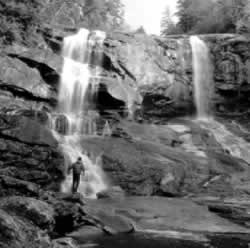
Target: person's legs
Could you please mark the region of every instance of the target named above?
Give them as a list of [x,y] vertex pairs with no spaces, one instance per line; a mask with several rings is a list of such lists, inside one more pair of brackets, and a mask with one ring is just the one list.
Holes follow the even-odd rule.
[[79,186],[80,180],[80,174],[75,173],[74,175],[73,173],[73,180],[72,189],[72,193],[76,193]]
[[72,193],[75,193],[76,191],[76,184],[77,176],[74,172],[73,174],[73,178],[72,187]]
[[80,174],[77,174],[76,181],[75,189],[76,191],[74,192],[77,192],[80,182]]

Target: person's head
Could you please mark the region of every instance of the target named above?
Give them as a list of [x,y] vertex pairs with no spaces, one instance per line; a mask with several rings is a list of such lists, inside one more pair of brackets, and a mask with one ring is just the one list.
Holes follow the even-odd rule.
[[78,157],[78,161],[81,161],[83,159],[80,157]]

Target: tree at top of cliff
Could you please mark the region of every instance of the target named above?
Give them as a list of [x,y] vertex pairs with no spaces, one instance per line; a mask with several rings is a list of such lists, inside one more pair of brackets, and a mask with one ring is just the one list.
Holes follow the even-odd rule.
[[[228,33],[237,32],[239,26],[243,23],[246,25],[248,18],[246,18],[246,9],[249,4],[249,0],[178,0],[178,10],[176,14],[179,20],[176,26],[181,29],[183,33]],[[166,26],[170,23],[165,24],[163,22],[163,31]],[[164,12],[164,18],[167,18],[167,14]],[[174,27],[172,32],[172,34],[175,30]],[[245,16],[245,19],[242,17]]]
[[124,7],[121,1],[119,0],[85,0],[84,6],[82,10],[83,10],[83,17],[82,19],[84,24],[91,29],[101,29],[106,31],[115,29],[122,25],[124,20]]
[[248,1],[245,6],[243,14],[242,13],[241,17],[237,23],[237,26],[236,27],[238,32],[241,33],[245,33],[249,34],[250,32],[250,1]]
[[167,6],[163,14],[161,21],[161,35],[164,36],[170,35],[173,34],[178,34],[182,32],[173,20],[173,18],[170,12],[169,6]]
[[124,9],[121,0],[46,0],[48,1],[45,8],[42,11],[44,18],[44,20],[46,23],[55,27],[71,27],[75,28],[84,27],[91,29],[98,29],[106,31],[112,29],[118,28],[123,22]]
[[41,30],[49,25],[53,28],[69,28],[67,27],[76,28],[85,27],[91,29],[98,29],[106,31],[118,28],[123,24],[123,18],[124,10],[121,0],[0,0],[0,19],[1,23],[0,28],[0,44],[9,44],[13,42],[25,43],[30,45],[33,43],[37,44],[37,41],[42,38]]

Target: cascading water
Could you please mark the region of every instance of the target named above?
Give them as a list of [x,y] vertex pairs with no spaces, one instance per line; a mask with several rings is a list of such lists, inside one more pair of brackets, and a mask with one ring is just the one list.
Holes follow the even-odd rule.
[[[96,126],[94,118],[88,111],[87,91],[93,92],[89,90],[90,82],[98,83],[98,78],[100,78],[100,69],[102,61],[102,52],[103,42],[105,38],[105,33],[98,31],[91,33],[85,29],[80,29],[77,34],[64,38],[63,54],[64,62],[62,70],[59,94],[59,101],[58,112],[67,119],[67,128],[66,135],[60,135],[54,131],[55,135],[59,141],[64,154],[67,165],[66,167],[76,161],[78,157],[82,157],[86,171],[84,177],[82,177],[78,191],[87,197],[94,198],[96,194],[106,188],[104,177],[101,167],[91,160],[87,155],[83,153],[80,143],[80,139],[81,135],[94,135]],[[67,192],[71,191],[72,180],[71,176],[68,176],[62,186],[62,191]]]
[[223,124],[218,122],[218,121],[211,119],[206,121],[204,120],[199,121],[200,126],[205,129],[209,130],[214,136],[224,149],[226,151],[233,156],[242,159],[248,163],[249,165],[250,163],[250,153],[249,155],[250,148],[250,144],[243,139],[243,138],[239,137],[228,130]]
[[209,52],[207,45],[201,39],[196,36],[190,36],[190,43],[192,48],[193,60],[193,80],[195,104],[197,111],[197,119],[204,119],[208,118],[211,110],[211,97],[213,92],[212,69]]
[[200,39],[196,36],[192,36],[190,39],[190,43],[192,48],[193,60],[193,73],[194,77],[193,81],[194,87],[195,103],[197,111],[197,118],[195,121],[203,128],[209,131],[213,134],[216,140],[220,143],[224,150],[230,154],[235,157],[240,158],[250,164],[250,157],[249,152],[250,148],[250,144],[243,139],[244,138],[239,137],[231,132],[221,123],[213,119],[210,114],[211,112],[211,96],[213,92],[212,67],[209,57],[209,50],[206,44]]

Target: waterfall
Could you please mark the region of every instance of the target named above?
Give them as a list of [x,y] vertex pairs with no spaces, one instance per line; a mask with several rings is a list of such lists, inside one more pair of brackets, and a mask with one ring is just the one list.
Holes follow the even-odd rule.
[[207,120],[199,120],[198,122],[201,127],[209,131],[213,134],[215,138],[221,145],[226,152],[231,155],[237,158],[239,158],[250,164],[250,152],[249,154],[250,147],[250,143],[249,143],[243,139],[244,138],[239,137],[227,129],[227,127],[221,123],[215,120],[211,119]]
[[104,137],[107,136],[105,137],[110,137],[112,135],[112,131],[108,121],[106,121],[104,126],[102,136]]
[[[94,135],[96,131],[95,115],[88,111],[88,99],[87,92],[93,95],[93,86],[91,83],[97,84],[99,81],[101,71],[103,50],[102,50],[105,33],[99,31],[91,32],[85,29],[80,29],[78,33],[64,38],[63,52],[62,53],[64,60],[62,70],[59,94],[58,115],[63,116],[67,121],[67,125],[59,125],[64,132],[64,135],[58,133],[54,131],[56,137],[61,145],[62,150],[64,154],[66,163],[66,167],[76,161],[78,157],[82,157],[83,162],[86,170],[84,176],[82,176],[80,185],[78,191],[87,197],[94,198],[97,193],[105,189],[106,185],[101,167],[89,158],[86,153],[83,152],[80,142],[80,137],[83,135]],[[70,174],[62,185],[62,191],[67,192],[71,191],[72,179]]]
[[194,96],[195,104],[197,111],[197,119],[204,119],[208,118],[211,110],[211,97],[213,92],[212,67],[210,59],[210,54],[209,49],[205,43],[201,39],[196,36],[190,36],[190,43],[192,48],[193,60],[193,76]]
[[190,39],[190,43],[192,48],[193,60],[193,81],[194,89],[195,103],[197,110],[197,119],[194,121],[197,123],[203,128],[209,131],[221,145],[225,151],[227,153],[234,157],[242,159],[250,165],[250,154],[249,156],[250,145],[247,141],[228,130],[226,126],[210,117],[209,114],[211,111],[211,98],[213,91],[212,68],[209,56],[209,50],[206,44],[200,39],[196,36],[192,36]]

